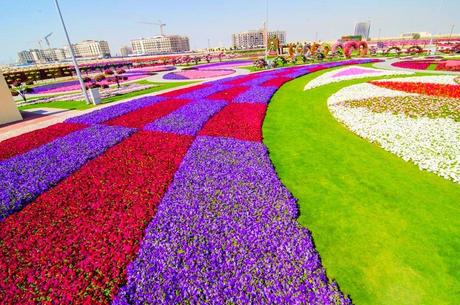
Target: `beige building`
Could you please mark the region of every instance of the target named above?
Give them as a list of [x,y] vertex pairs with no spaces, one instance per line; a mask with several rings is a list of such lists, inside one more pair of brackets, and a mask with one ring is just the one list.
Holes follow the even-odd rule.
[[134,53],[133,52],[133,51],[131,47],[128,46],[124,46],[120,48],[120,54],[122,57],[126,57]]
[[[86,40],[72,45],[74,52],[76,57],[92,58],[96,58],[111,57],[109,46],[107,41]],[[67,45],[64,49],[66,58],[71,58],[70,50]]]
[[[247,49],[263,47],[265,46],[265,41],[264,37],[265,31],[262,29],[258,30],[253,30],[232,34],[232,47]],[[276,36],[279,40],[281,45],[286,43],[286,31],[269,31],[269,37]]]
[[149,54],[166,53],[176,53],[188,51],[190,50],[189,40],[187,36],[171,35],[166,36],[157,36],[150,38],[143,38],[132,40],[131,42],[133,53],[137,55]]

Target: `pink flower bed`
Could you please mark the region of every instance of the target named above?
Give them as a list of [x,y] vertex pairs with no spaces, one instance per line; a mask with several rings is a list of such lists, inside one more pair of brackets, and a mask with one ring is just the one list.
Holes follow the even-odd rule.
[[358,75],[370,73],[379,73],[380,71],[373,70],[369,69],[356,68],[352,67],[354,68],[349,68],[345,70],[341,71],[336,74],[335,74],[331,77],[340,77],[345,76]]
[[196,70],[192,69],[194,70],[187,70],[176,72],[168,73],[162,78],[167,79],[196,79],[211,78],[221,76],[229,75],[235,73],[235,70],[230,69],[208,70]]

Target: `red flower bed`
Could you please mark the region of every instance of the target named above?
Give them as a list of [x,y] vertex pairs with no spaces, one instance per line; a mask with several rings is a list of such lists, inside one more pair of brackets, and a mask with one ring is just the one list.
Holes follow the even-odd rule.
[[265,114],[266,108],[266,104],[244,103],[235,103],[227,106],[210,120],[209,120],[200,133],[200,135],[204,135],[225,137],[229,137],[243,140],[256,141],[262,141],[262,124]]
[[66,123],[58,123],[42,129],[37,130],[14,137],[0,142],[0,161],[28,151],[50,142],[55,139],[66,135],[78,130],[82,129],[86,126],[82,124]]
[[425,61],[419,60],[421,61],[404,61],[392,63],[391,65],[397,67],[411,69],[421,70],[425,70],[431,65],[429,64],[435,63],[435,62],[431,60]]
[[224,90],[210,95],[206,98],[216,100],[223,100],[229,102],[233,101],[234,99],[242,93],[248,90],[250,88],[246,86],[236,86],[229,89]]
[[377,82],[373,81],[372,84],[382,87],[395,90],[404,91],[404,92],[421,94],[433,96],[453,98],[460,98],[460,85],[441,84],[423,83],[401,82],[393,82],[389,81],[383,82]]
[[164,97],[173,98],[178,96],[184,94],[195,91],[196,90],[205,88],[211,86],[208,84],[202,84],[194,86],[180,89],[179,89],[158,95]]
[[268,87],[272,86],[277,87],[277,88],[281,86],[285,83],[291,80],[292,80],[292,78],[286,77],[278,77],[267,81],[260,85],[264,87]]
[[13,214],[0,223],[0,304],[109,304],[126,278],[125,274],[127,264],[134,259],[145,228],[155,213],[156,207],[171,181],[175,172],[192,141],[193,137],[143,131],[136,134],[110,149],[103,155],[89,162],[77,172],[64,180],[54,188],[43,194],[19,213]]
[[447,61],[441,62],[437,65],[436,70],[443,71],[460,71],[460,60],[453,61],[453,60],[451,61]]
[[168,114],[186,104],[190,101],[189,100],[183,99],[176,99],[156,103],[150,106],[134,111],[113,119],[106,122],[106,124],[111,125],[115,125],[128,127],[142,129],[145,125],[154,121],[159,118]]

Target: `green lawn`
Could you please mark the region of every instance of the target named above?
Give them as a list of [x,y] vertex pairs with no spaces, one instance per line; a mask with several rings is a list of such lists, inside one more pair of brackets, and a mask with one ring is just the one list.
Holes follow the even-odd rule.
[[430,71],[436,70],[437,64],[430,64],[427,68],[426,70],[432,70]]
[[[136,83],[143,84],[151,84],[156,86],[147,89],[135,91],[133,92],[121,95],[109,97],[102,100],[102,104],[109,103],[126,99],[163,90],[186,85],[196,83],[192,81],[188,82],[170,82],[160,83],[150,82],[145,80],[141,80]],[[95,107],[94,105],[88,105],[83,101],[55,101],[47,103],[39,103],[31,105],[23,106],[19,107],[19,110],[23,110],[30,109],[46,107],[49,108],[67,109],[76,110],[82,110],[90,108]]]
[[318,72],[289,82],[276,93],[269,106],[263,128],[264,140],[276,169],[282,181],[299,201],[300,216],[298,222],[310,229],[328,275],[337,281],[343,291],[351,296],[355,305],[449,305],[460,304],[460,216],[459,212],[460,186],[430,173],[419,170],[416,166],[358,137],[334,119],[329,112],[326,103],[327,97],[344,86],[368,80],[347,81],[303,91],[304,84],[324,72]]

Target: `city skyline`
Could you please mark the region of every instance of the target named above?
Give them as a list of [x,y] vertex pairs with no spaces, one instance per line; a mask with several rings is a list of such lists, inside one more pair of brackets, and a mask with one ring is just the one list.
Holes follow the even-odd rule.
[[[143,21],[157,22],[160,18],[166,24],[165,31],[167,35],[182,35],[190,37],[190,49],[207,48],[209,38],[211,47],[230,46],[233,33],[261,28],[265,19],[265,0],[241,1],[215,1],[203,0],[192,3],[177,1],[159,1],[155,4],[142,0],[130,2],[116,1],[100,1],[96,3],[84,0],[77,4],[71,1],[61,0],[61,5],[73,43],[88,39],[107,40],[115,56],[121,46],[129,45],[131,40],[143,37],[152,37],[159,34],[159,27],[139,23]],[[460,10],[460,3],[450,0],[438,2],[432,1],[407,1],[401,4],[393,0],[377,4],[364,1],[349,1],[345,3],[330,0],[319,3],[305,3],[301,1],[293,1],[287,7],[285,2],[270,0],[269,5],[269,15],[268,24],[270,30],[283,30],[287,32],[290,41],[314,40],[317,34],[319,40],[331,40],[347,34],[353,34],[355,22],[371,20],[371,37],[377,36],[377,31],[381,28],[381,36],[398,36],[401,32],[426,31],[434,34],[448,33],[456,20],[455,12]],[[16,62],[18,51],[39,48],[37,41],[50,32],[54,33],[50,39],[52,47],[62,47],[64,43],[64,36],[58,22],[58,18],[52,1],[43,1],[37,2],[21,0],[1,5],[0,18],[5,21],[0,25],[0,40],[3,47],[0,53],[0,64]],[[415,20],[407,18],[407,10],[411,10],[420,17]],[[29,27],[21,26],[25,17],[35,26]],[[453,32],[460,32],[458,24]],[[86,13],[85,19],[80,18]]]

